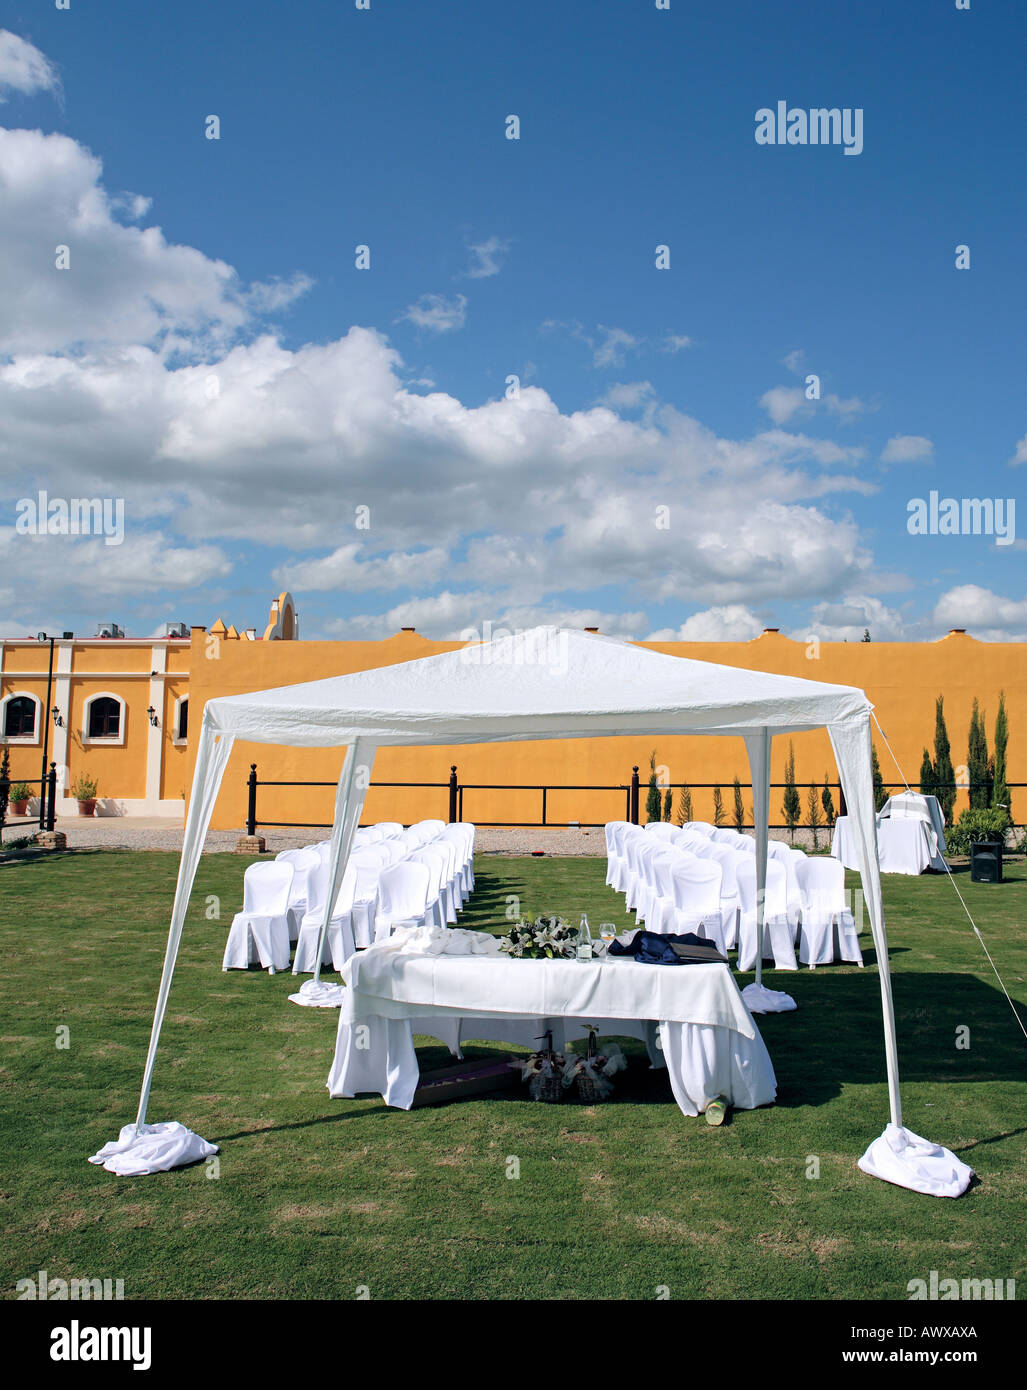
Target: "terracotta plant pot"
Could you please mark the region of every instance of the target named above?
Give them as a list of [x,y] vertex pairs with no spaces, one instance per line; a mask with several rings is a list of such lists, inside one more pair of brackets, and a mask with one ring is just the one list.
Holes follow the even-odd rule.
[[93,816],[95,812],[96,800],[94,797],[89,799],[82,799],[78,800],[78,811],[80,816]]
[[17,817],[23,817],[27,815],[28,811],[28,800],[11,802],[11,813]]

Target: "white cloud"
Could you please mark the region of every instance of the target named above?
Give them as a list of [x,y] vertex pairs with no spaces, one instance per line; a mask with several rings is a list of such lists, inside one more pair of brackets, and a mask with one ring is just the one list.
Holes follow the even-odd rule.
[[15,534],[12,527],[0,529],[0,565],[8,574],[32,574],[33,600],[51,600],[63,594],[75,595],[87,575],[89,592],[96,597],[134,597],[142,591],[155,592],[165,589],[183,591],[204,585],[230,573],[232,566],[220,547],[205,544],[192,546],[176,544],[162,532],[140,532],[126,537],[122,544],[109,546],[100,537],[82,537]]
[[494,235],[483,242],[471,244],[467,247],[471,254],[471,262],[465,274],[468,278],[476,279],[494,276],[502,269],[502,260],[509,251],[510,242]]
[[634,409],[651,401],[655,394],[652,384],[648,380],[628,383],[616,383],[609,386],[600,399],[602,403],[615,410]]
[[760,399],[760,404],[777,424],[783,424],[806,405],[805,394],[802,388],[780,386],[767,390]]
[[934,446],[931,440],[923,436],[907,435],[896,435],[888,439],[882,452],[881,461],[885,463],[901,463],[927,461],[933,457]]
[[55,68],[42,52],[29,42],[7,30],[0,30],[0,103],[5,101],[7,92],[29,95],[39,91],[60,92],[60,82]]
[[797,414],[813,415],[818,407],[838,416],[844,423],[853,420],[868,408],[859,397],[843,398],[832,392],[817,400],[808,399],[804,387],[777,386],[765,392],[759,402],[777,424],[783,424]]
[[796,374],[801,374],[804,369],[804,361],[805,355],[803,349],[796,349],[786,355],[782,362],[788,370]]
[[[127,226],[117,220],[118,207],[127,205],[130,216],[138,213],[147,200],[133,194],[113,198],[101,184],[102,164],[87,149],[65,136],[38,131],[0,129],[0,300],[0,354],[78,352],[85,343],[92,349],[159,344],[166,353],[174,349],[195,354],[204,344],[223,347],[263,306],[246,298],[255,293],[256,301],[277,295],[280,308],[284,285],[292,295],[305,283],[305,276],[247,291],[232,267],[191,247],[168,244],[159,227]],[[70,268],[56,269],[58,245],[68,247]]]
[[603,336],[602,341],[594,347],[593,364],[598,368],[624,365],[626,352],[636,350],[640,341],[633,335],[625,330],[600,324],[596,327]]
[[964,626],[974,637],[988,641],[1027,641],[1027,599],[1006,598],[978,585],[966,584],[949,590],[939,598],[934,611],[934,622],[944,629]]
[[764,624],[745,605],[732,604],[713,608],[691,615],[678,629],[661,629],[650,633],[648,640],[663,641],[710,642],[714,641],[737,642],[752,640],[763,630]]
[[433,548],[418,552],[394,552],[383,556],[361,557],[360,543],[350,543],[337,548],[329,556],[278,566],[272,574],[276,586],[294,590],[345,590],[351,592],[372,590],[387,591],[405,587],[429,587],[439,581],[445,573],[449,558],[445,549]]
[[1027,462],[1027,434],[1023,438],[1018,441],[1014,455],[1010,461],[1012,465],[1016,466]]
[[664,341],[663,347],[663,351],[673,354],[679,351],[693,346],[693,339],[686,335],[672,334],[668,334]]
[[424,294],[420,299],[410,306],[398,317],[397,322],[406,320],[430,332],[441,333],[462,329],[466,321],[467,297],[461,294],[448,298],[440,294]]
[[900,613],[888,607],[878,598],[863,595],[851,594],[836,602],[821,602],[813,608],[810,621],[804,628],[799,628],[790,634],[796,641],[804,641],[814,635],[825,641],[861,641],[865,630],[870,630],[872,641],[896,641],[910,638]]
[[297,272],[287,279],[275,278],[266,283],[256,282],[251,285],[245,295],[245,302],[254,313],[259,315],[278,312],[288,307],[305,294],[313,287],[314,281],[305,274]]

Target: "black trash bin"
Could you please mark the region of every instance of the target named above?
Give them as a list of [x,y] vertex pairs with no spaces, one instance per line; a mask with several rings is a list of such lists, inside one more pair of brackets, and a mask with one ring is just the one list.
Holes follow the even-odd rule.
[[971,882],[995,883],[1002,882],[1002,863],[1003,843],[996,841],[973,842],[970,847]]

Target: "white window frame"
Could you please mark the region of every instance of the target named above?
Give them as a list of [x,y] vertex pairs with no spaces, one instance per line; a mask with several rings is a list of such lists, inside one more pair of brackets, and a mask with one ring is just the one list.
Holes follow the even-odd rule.
[[[84,700],[81,736],[83,746],[123,746],[125,742],[127,719],[127,705],[122,697],[111,691],[95,691]],[[120,707],[119,732],[116,736],[107,735],[91,737],[88,732],[91,705],[99,698],[114,699]]]
[[176,747],[186,747],[188,739],[180,737],[178,732],[179,728],[179,721],[180,707],[183,702],[188,703],[189,699],[188,693],[175,697],[173,710],[172,729],[172,744]]
[[[37,746],[41,745],[42,727],[42,720],[46,713],[43,709],[40,697],[29,691],[13,690],[0,701],[0,740],[12,746]],[[15,736],[8,736],[3,733],[6,723],[7,706],[13,699],[29,698],[34,702],[36,709],[34,732],[32,736],[19,735]]]

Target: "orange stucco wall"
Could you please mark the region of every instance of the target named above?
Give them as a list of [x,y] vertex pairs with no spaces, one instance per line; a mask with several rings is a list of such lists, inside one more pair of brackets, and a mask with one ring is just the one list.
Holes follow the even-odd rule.
[[[374,782],[436,782],[431,788],[371,788],[364,820],[447,816],[449,766],[457,763],[465,818],[479,822],[537,822],[541,816],[540,791],[474,790],[472,783],[548,784],[547,817],[552,823],[603,821],[623,815],[632,765],[639,765],[644,785],[652,749],[671,784],[690,783],[695,818],[712,819],[712,791],[700,784],[720,782],[727,820],[732,816],[732,778],[749,781],[744,745],[740,739],[667,738],[586,740],[381,750],[375,763]],[[986,644],[956,633],[927,644],[823,643],[817,650],[772,632],[745,643],[653,643],[640,645],[685,657],[857,686],[867,691],[910,783],[917,783],[923,745],[933,745],[935,696],[943,693],[954,766],[965,762],[969,712],[975,695],[986,712],[990,747],[999,692],[1004,689],[1011,726],[1008,781],[1027,783],[1027,644]],[[195,628],[190,642],[167,644],[163,699],[158,705],[162,768],[158,793],[165,802],[181,801],[191,782],[196,736],[207,699],[306,681],[454,650],[460,643],[431,641],[407,631],[379,642],[250,641],[231,639]],[[85,771],[97,778],[101,797],[144,798],[149,724],[151,644],[144,642],[74,643],[68,708],[61,707],[68,731],[69,781]],[[240,828],[246,816],[246,776],[253,761],[262,781],[335,781],[342,752],[239,744],[234,750],[212,823],[218,828]],[[330,788],[265,787],[258,794],[258,820],[326,822],[332,812]],[[25,691],[45,700],[47,648],[34,641],[4,643],[0,696]],[[82,747],[83,701],[102,689],[121,696],[127,705],[124,744]],[[837,779],[828,738],[820,733],[794,736],[798,783]],[[42,745],[11,746],[12,780],[38,778]],[[173,739],[176,698],[189,694],[189,747],[177,747]],[[772,780],[782,782],[789,739],[775,740]],[[876,739],[885,782],[899,784],[899,776],[880,738]],[[1021,823],[1027,816],[1027,791],[1013,792],[1014,815]],[[610,785],[609,791],[555,790],[561,783]],[[781,821],[781,791],[772,792],[772,820]]]
[[[990,745],[999,691],[1004,689],[1010,722],[1009,782],[1027,781],[1027,645],[985,644],[956,634],[931,644],[821,643],[818,652],[775,633],[744,643],[640,643],[679,656],[863,687],[875,705],[880,721],[911,784],[917,782],[923,745],[933,743],[935,696],[943,693],[954,766],[964,762],[971,703],[975,695],[987,713]],[[462,784],[494,783],[627,785],[635,763],[645,776],[654,740],[622,738],[379,750],[373,782],[446,782],[454,762]],[[194,630],[191,660],[191,732],[196,731],[206,699],[386,665],[454,649],[460,644],[430,641],[406,632],[380,642],[212,643],[208,635]],[[341,752],[239,744],[233,751],[212,824],[220,829],[242,826],[246,812],[246,779],[250,762],[256,762],[261,781],[334,781],[341,765]],[[672,785],[686,780],[693,788],[693,816],[712,819],[712,790],[698,790],[699,783],[721,783],[727,819],[731,816],[733,776],[749,781],[744,745],[740,739],[666,738],[655,742],[655,752]],[[371,787],[363,818],[409,821],[426,816],[446,817],[449,793],[441,786],[428,789]],[[258,798],[258,821],[327,821],[332,813],[330,789],[261,788]],[[540,791],[475,791],[464,792],[463,816],[477,822],[539,821],[541,813]],[[549,791],[546,817],[554,823],[602,821],[624,815],[625,792]],[[794,737],[797,777],[800,785],[837,777],[827,735],[819,732]],[[772,781],[783,782],[789,739],[775,739]],[[884,781],[899,783],[899,775],[879,738],[879,753]],[[772,793],[772,820],[781,821],[781,791]],[[1027,810],[1027,788],[1014,801],[1014,812]]]

